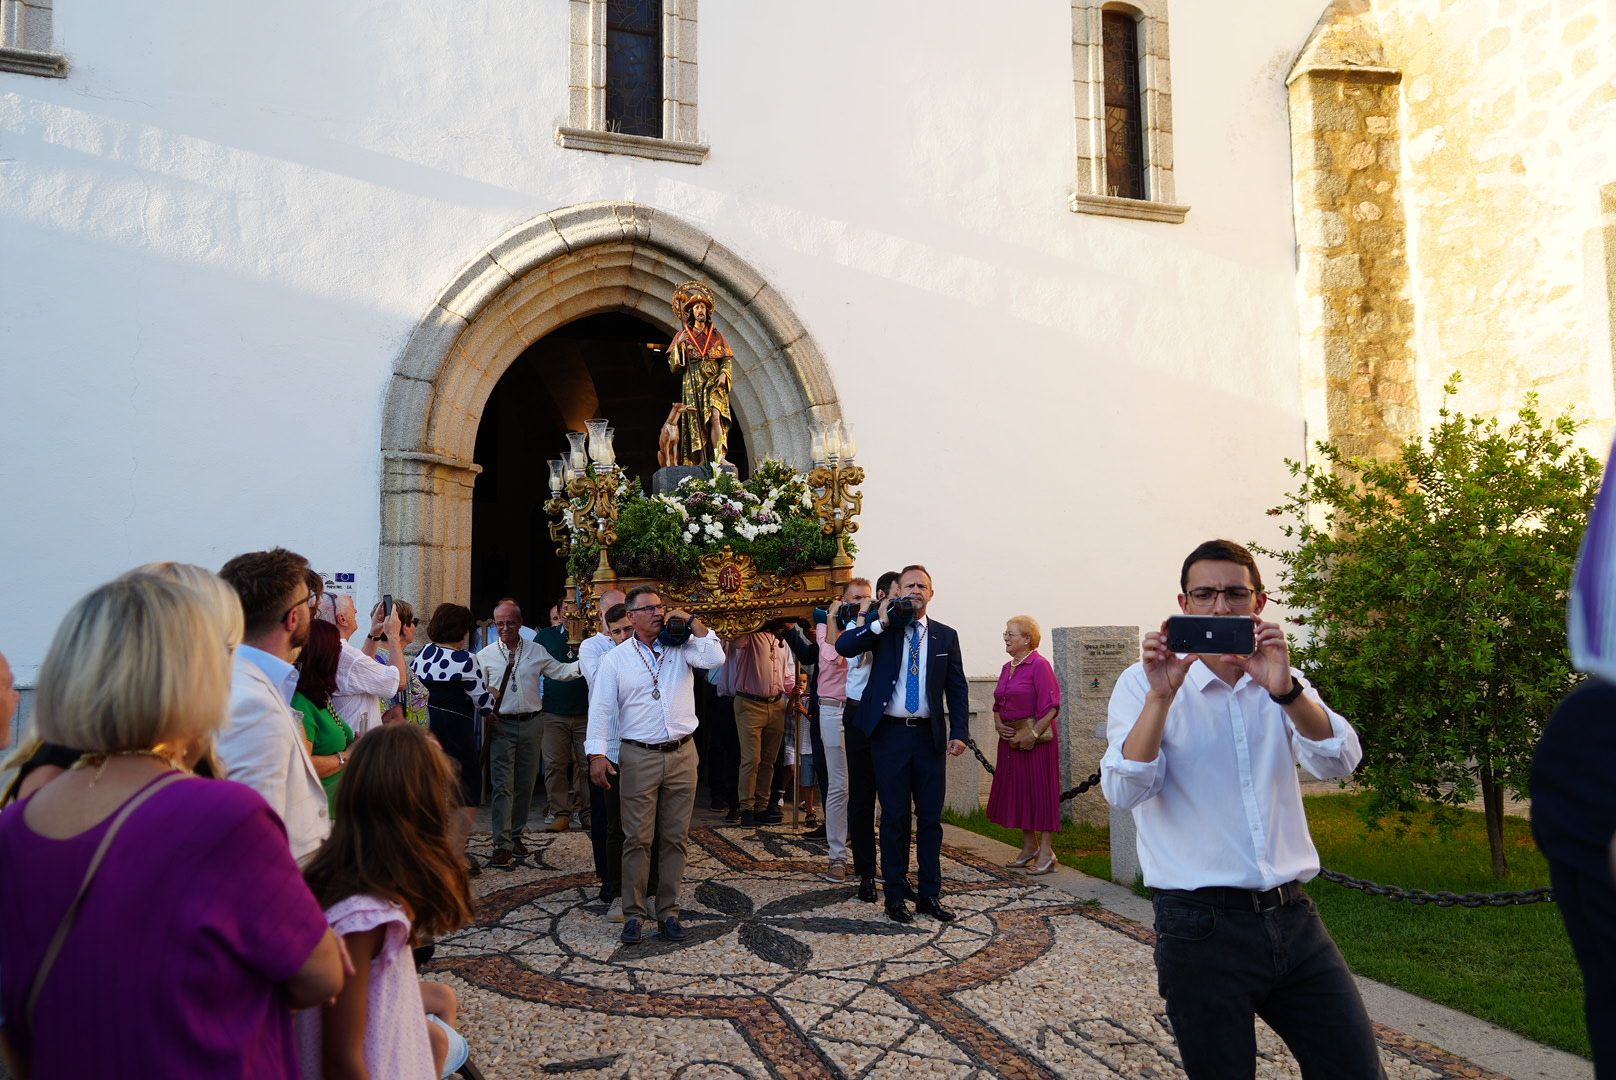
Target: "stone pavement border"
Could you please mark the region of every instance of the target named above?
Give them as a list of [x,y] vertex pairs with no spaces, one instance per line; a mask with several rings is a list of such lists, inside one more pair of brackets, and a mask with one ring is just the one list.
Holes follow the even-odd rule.
[[[1382,1029],[1376,1033],[1385,1036],[1388,1030],[1408,1035],[1514,1080],[1594,1080],[1592,1063],[1575,1055],[1537,1043],[1479,1019],[1372,980],[1356,978],[1372,1021]],[[1152,904],[1121,885],[1096,879],[1069,867],[1059,866],[1054,873],[1041,879],[1043,885],[1098,902],[1108,910],[1147,927],[1153,923]],[[1002,864],[1015,855],[1015,848],[954,825],[945,824],[945,843]]]

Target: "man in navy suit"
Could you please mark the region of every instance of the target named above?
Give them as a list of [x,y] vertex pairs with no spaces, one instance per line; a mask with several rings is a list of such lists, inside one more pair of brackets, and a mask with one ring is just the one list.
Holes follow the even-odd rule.
[[[941,877],[940,858],[947,755],[963,754],[968,730],[968,689],[956,631],[927,617],[927,607],[933,594],[931,575],[922,565],[906,566],[897,585],[897,596],[910,598],[916,606],[912,620],[901,620],[892,612],[893,596],[882,601],[875,619],[843,633],[836,642],[837,651],[847,658],[873,652],[872,670],[855,722],[869,736],[881,809],[880,846],[887,915],[894,921],[909,924],[914,918],[905,901],[913,801],[919,878],[916,910],[940,921],[952,921],[956,916],[940,904]],[[943,722],[946,701],[948,726]]]

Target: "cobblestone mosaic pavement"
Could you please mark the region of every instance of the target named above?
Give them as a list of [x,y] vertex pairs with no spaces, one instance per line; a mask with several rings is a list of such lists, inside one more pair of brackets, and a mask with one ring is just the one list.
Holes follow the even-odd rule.
[[[944,847],[944,900],[961,917],[947,926],[922,917],[909,927],[887,921],[879,905],[857,902],[852,886],[824,882],[825,846],[782,829],[725,827],[715,821],[693,829],[683,896],[688,939],[676,945],[651,934],[639,946],[623,947],[597,896],[586,833],[540,834],[527,860],[512,872],[488,871],[475,881],[478,924],[440,941],[428,974],[456,986],[463,1001],[462,1027],[488,1077],[734,1078],[933,1077],[1177,1077],[1183,1075],[1156,989],[1149,928],[959,849]],[[1388,1076],[1395,1080],[1496,1075],[1378,1025]],[[1299,1075],[1278,1038],[1259,1024],[1260,1078]],[[473,840],[473,851],[489,854],[485,836]]]

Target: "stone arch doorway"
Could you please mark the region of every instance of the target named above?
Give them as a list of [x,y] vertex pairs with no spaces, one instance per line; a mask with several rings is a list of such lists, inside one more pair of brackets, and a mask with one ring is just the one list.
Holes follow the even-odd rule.
[[388,386],[383,419],[379,586],[414,603],[424,618],[438,602],[470,600],[476,441],[483,413],[497,383],[531,345],[571,322],[612,311],[633,315],[671,335],[678,326],[669,301],[679,282],[705,280],[717,295],[718,321],[735,351],[734,420],[754,461],[771,455],[803,468],[808,464],[811,422],[840,419],[840,407],[823,356],[787,302],[751,267],[710,235],[670,214],[635,203],[594,203],[560,209],[527,221],[482,250],[440,294],[407,341]]
[[[566,432],[581,430],[589,417],[609,417],[614,424],[620,464],[632,475],[647,479],[657,468],[658,437],[670,404],[680,398],[680,378],[668,369],[665,349],[671,335],[639,316],[615,311],[580,317],[533,343],[503,374],[486,402],[477,435],[474,460],[481,468],[473,487],[470,604],[481,619],[502,596],[515,597],[533,624],[542,624],[548,604],[561,594],[567,572],[550,539],[544,504],[548,498],[546,461],[563,453]],[[750,466],[743,433],[738,427],[731,432],[729,459],[746,474]]]

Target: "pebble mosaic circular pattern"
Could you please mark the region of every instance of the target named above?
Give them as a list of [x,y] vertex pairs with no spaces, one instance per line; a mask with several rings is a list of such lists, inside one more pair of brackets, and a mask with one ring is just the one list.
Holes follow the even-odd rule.
[[[639,946],[619,945],[619,925],[605,921],[585,832],[539,834],[514,872],[487,871],[475,881],[478,924],[440,941],[427,973],[454,985],[462,998],[462,1027],[489,1078],[566,1076],[627,1078],[1048,1077],[1178,1077],[1183,1075],[1156,989],[1150,929],[960,850],[944,848],[944,901],[960,918],[947,926],[921,916],[910,926],[888,921],[879,904],[860,903],[852,886],[824,882],[825,846],[780,830],[701,827],[692,830],[682,903],[688,938],[676,945],[649,931]],[[1494,1075],[1385,1027],[1377,1027],[1389,1078],[1486,1077]],[[1299,1075],[1279,1039],[1259,1024],[1259,1078]]]

